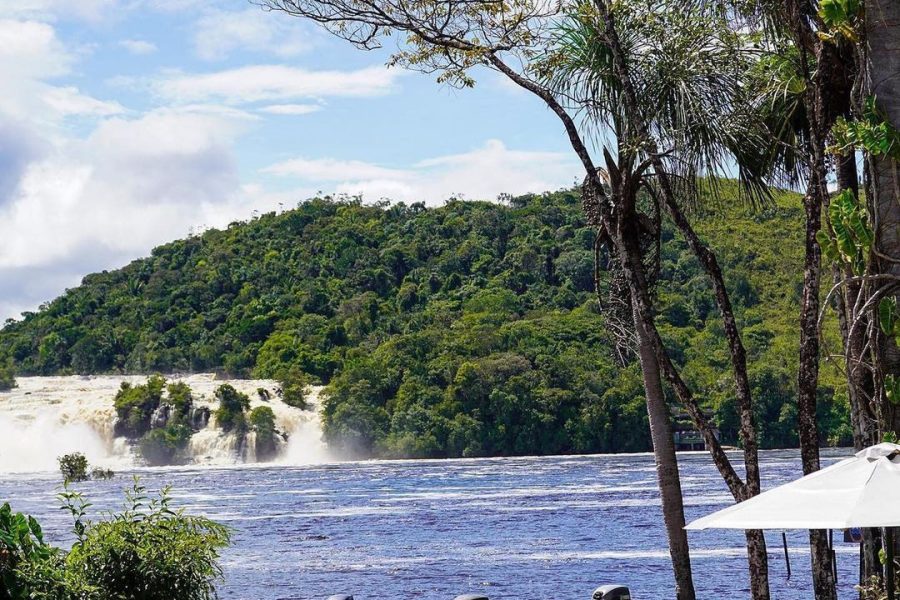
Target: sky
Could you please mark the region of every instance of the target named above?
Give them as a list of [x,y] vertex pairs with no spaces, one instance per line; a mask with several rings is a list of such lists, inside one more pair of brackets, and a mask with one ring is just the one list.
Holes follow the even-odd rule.
[[435,77],[386,67],[390,49],[364,53],[303,20],[264,11],[244,0],[0,0],[0,286],[0,321],[51,300],[90,273],[120,267],[162,243],[269,211],[287,209],[316,194],[362,194],[365,201],[390,200],[438,205],[450,197],[491,200],[503,193],[543,192],[573,185],[580,170],[557,120],[536,99],[489,71],[476,72],[477,87],[460,91],[435,82]]

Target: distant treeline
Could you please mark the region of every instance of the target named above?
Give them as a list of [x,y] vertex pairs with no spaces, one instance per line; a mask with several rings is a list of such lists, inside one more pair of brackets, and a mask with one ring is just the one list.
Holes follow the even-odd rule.
[[[81,285],[0,331],[0,362],[11,358],[19,374],[204,371],[223,370],[231,375],[313,380],[329,385],[323,409],[325,434],[332,446],[364,454],[423,457],[639,451],[650,449],[640,372],[636,364],[620,365],[594,291],[594,232],[585,225],[577,192],[511,198],[502,204],[454,200],[439,208],[398,204],[363,205],[359,200],[313,199],[286,213],[271,214],[158,247],[150,255],[119,270],[86,276]],[[796,327],[801,280],[802,216],[798,197],[779,193],[772,206],[752,211],[736,200],[718,205],[713,214],[698,217],[698,229],[718,252],[743,330],[763,447],[795,445]],[[683,242],[665,222],[658,293],[659,319],[669,347],[716,420],[727,443],[735,443],[737,422],[728,354],[707,280]],[[839,376],[826,367],[821,388],[822,434],[830,444],[850,442],[848,404]]]

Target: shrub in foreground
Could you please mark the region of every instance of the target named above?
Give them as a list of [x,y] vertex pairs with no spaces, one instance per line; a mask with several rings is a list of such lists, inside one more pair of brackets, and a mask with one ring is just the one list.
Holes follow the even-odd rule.
[[0,574],[3,582],[0,599],[40,598],[59,600],[211,600],[216,598],[215,583],[221,576],[220,551],[230,543],[229,529],[206,518],[189,516],[171,508],[168,487],[152,498],[136,479],[133,488],[126,494],[127,500],[123,511],[99,522],[88,522],[85,510],[90,506],[81,495],[68,489],[61,496],[64,506],[73,516],[76,541],[69,552],[50,546],[44,542],[39,524],[33,518],[13,513],[7,504],[0,508]]
[[[9,503],[4,503],[0,508],[0,600],[17,600],[30,597],[34,587],[30,584],[44,579],[46,574],[50,573],[49,581],[53,582],[59,579],[56,575],[60,561],[59,550],[51,547],[44,542],[42,529],[34,518],[20,513],[13,513]],[[59,586],[47,583],[39,587],[49,598],[58,597]]]

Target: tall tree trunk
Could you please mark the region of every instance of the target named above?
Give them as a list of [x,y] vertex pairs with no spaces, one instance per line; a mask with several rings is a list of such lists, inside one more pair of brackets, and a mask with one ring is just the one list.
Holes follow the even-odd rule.
[[[752,397],[747,368],[746,355],[722,272],[715,255],[700,239],[678,205],[661,162],[657,157],[659,164],[654,167],[661,171],[660,181],[669,213],[703,267],[712,283],[717,305],[719,309],[730,353],[740,416],[740,439],[743,450],[746,474],[744,494],[734,496],[738,502],[759,494],[761,489],[756,426],[752,406]],[[768,559],[765,538],[762,530],[746,531],[751,590],[751,597],[755,600],[765,600],[769,598]]]
[[[798,380],[798,430],[803,473],[808,474],[819,469],[819,440],[816,414],[820,351],[818,325],[819,299],[821,279],[821,250],[815,237],[821,228],[821,211],[828,201],[825,156],[825,140],[830,124],[824,101],[825,75],[831,72],[832,53],[825,51],[824,42],[817,34],[811,22],[815,15],[815,7],[803,0],[786,0],[784,7],[796,46],[800,53],[800,68],[806,87],[803,100],[808,118],[808,143],[805,149],[809,172],[809,181],[803,201],[805,214],[805,252],[803,286],[800,315],[800,338]],[[814,594],[817,600],[836,600],[837,595],[830,550],[827,543],[827,533],[821,529],[809,533]]]
[[[821,280],[821,250],[816,237],[821,228],[821,211],[828,198],[825,172],[823,116],[821,81],[816,80],[806,93],[808,109],[812,117],[810,127],[810,155],[811,169],[808,189],[803,201],[805,214],[805,253],[803,287],[800,320],[800,361],[798,373],[798,427],[803,473],[809,474],[820,469],[819,440],[817,421],[817,397],[819,374],[820,349],[818,323],[819,299]],[[811,561],[815,596],[817,600],[836,600],[837,596],[831,553],[827,541],[827,532],[823,530],[810,531]]]
[[[876,97],[877,106],[895,129],[900,129],[900,3],[895,0],[865,0],[865,25],[867,93]],[[868,189],[871,196],[868,200],[874,220],[875,238],[875,250],[874,271],[879,274],[900,275],[900,178],[897,161],[889,157],[870,157]],[[878,362],[883,374],[900,377],[900,353],[896,338],[879,334],[875,349]],[[900,412],[890,405],[882,391],[877,399],[882,405],[880,413],[885,416],[885,422],[879,423],[879,429],[884,432],[900,433]],[[872,563],[871,555],[878,551],[879,541],[874,534],[865,538],[863,568],[868,572],[876,570],[878,565]]]
[[[632,307],[639,357],[645,390],[647,407],[664,519],[674,571],[677,600],[694,600],[696,596],[693,584],[683,505],[683,500],[670,413],[663,389],[655,339],[647,328],[641,301],[632,301]],[[637,221],[636,215],[632,219],[629,215],[622,219],[617,233],[620,261],[632,298],[638,298],[648,294],[647,284],[643,269],[639,234],[634,226]]]
[[[758,451],[745,353],[722,274],[715,255],[704,245],[681,213],[664,164],[659,155],[656,143],[641,113],[627,62],[622,50],[614,18],[605,0],[594,0],[594,4],[604,21],[606,41],[612,53],[617,75],[623,90],[623,102],[629,124],[637,138],[645,144],[660,185],[665,204],[713,283],[714,295],[722,317],[731,356],[741,417],[741,439],[744,449],[747,483],[740,482],[715,436],[668,356],[654,324],[647,289],[637,290],[639,295],[632,294],[635,316],[642,316],[645,322],[639,326],[654,337],[658,361],[662,365],[668,381],[672,384],[699,431],[703,434],[716,465],[738,502],[758,494],[760,490]],[[768,576],[768,559],[763,531],[746,532],[752,597],[755,600],[768,600],[770,596]]]
[[[865,0],[866,15],[867,67],[869,83],[868,92],[876,97],[877,104],[887,119],[895,128],[900,129],[900,3],[895,0]],[[897,161],[889,157],[872,157],[871,188],[873,195],[871,201],[875,222],[876,269],[878,273],[900,275],[900,178]],[[882,368],[886,375],[900,376],[900,353],[896,339],[881,335],[878,350]],[[900,432],[900,411],[884,410],[885,414],[894,416],[890,422],[881,424],[885,431]]]
[[[806,218],[806,252],[800,325],[801,329],[800,354],[800,366],[798,376],[798,425],[803,473],[809,474],[820,469],[818,430],[816,416],[819,358],[818,320],[821,261],[820,249],[815,237],[821,226],[821,206],[816,192],[811,189],[804,199]],[[830,549],[827,543],[827,531],[813,529],[810,533],[811,557],[815,596],[816,600],[836,600],[837,596]]]
[[[695,600],[696,596],[693,584],[683,506],[683,501],[670,417],[661,386],[658,363],[654,360],[655,349],[647,345],[647,330],[637,326],[641,364],[645,385],[646,400],[656,461],[661,500],[676,585],[676,600]],[[606,207],[609,203],[602,180],[573,119],[549,92],[510,68],[493,54],[489,59],[492,65],[518,85],[543,99],[563,123],[571,144],[587,173],[584,208],[589,223],[611,235],[617,230],[616,222],[611,217]],[[635,286],[646,286],[640,265],[640,244],[635,236],[638,265],[637,273],[643,283],[634,282]],[[624,248],[620,240],[614,240],[619,261],[627,262],[623,254]],[[636,216],[631,213],[634,219],[630,226],[635,227]]]

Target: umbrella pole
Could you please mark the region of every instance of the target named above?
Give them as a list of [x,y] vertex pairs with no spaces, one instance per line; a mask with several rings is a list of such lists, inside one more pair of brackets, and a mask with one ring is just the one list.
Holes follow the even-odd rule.
[[833,536],[834,530],[829,529],[828,538],[829,553],[832,566],[833,575],[835,582],[837,582],[838,576],[838,572],[836,558],[836,553],[834,549],[833,540]]
[[785,559],[786,561],[787,577],[788,581],[791,577],[791,567],[787,541],[786,532],[782,531],[782,536]]
[[893,529],[886,526],[884,545],[886,556],[886,570],[885,575],[887,595],[887,600],[895,600],[895,593],[894,570],[893,564],[894,560],[894,550]]

